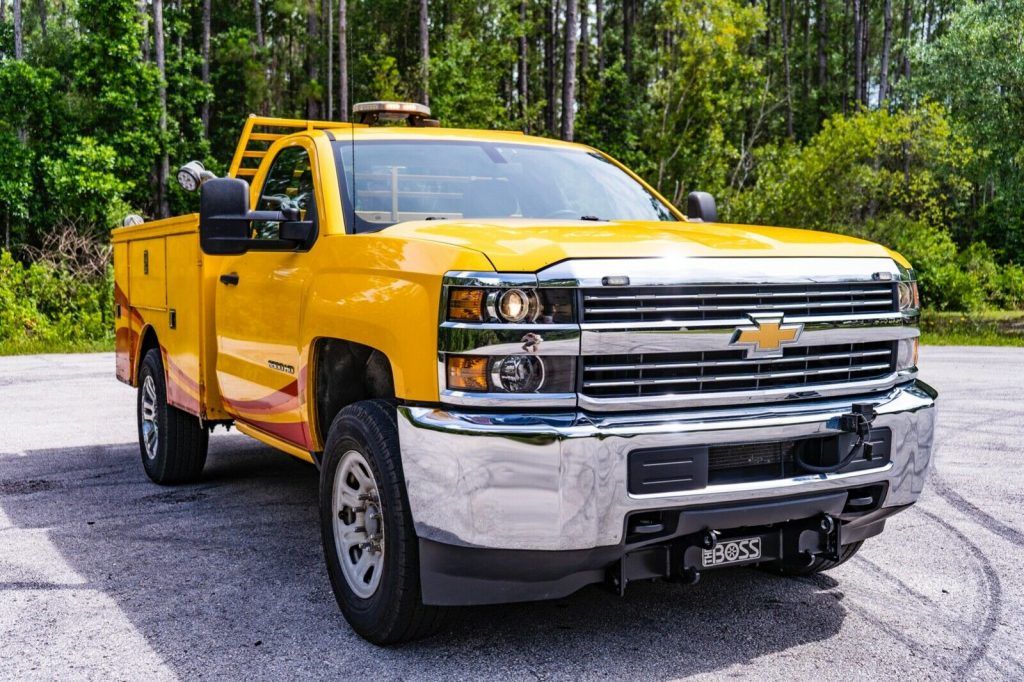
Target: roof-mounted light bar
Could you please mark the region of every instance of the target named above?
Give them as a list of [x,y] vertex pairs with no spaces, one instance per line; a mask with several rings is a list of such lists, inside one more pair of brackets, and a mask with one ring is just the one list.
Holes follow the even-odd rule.
[[429,107],[420,103],[388,101],[357,102],[353,108],[353,115],[361,123],[371,125],[380,121],[395,121],[405,119],[410,126],[421,127],[439,127],[439,122],[435,119],[430,118],[431,112]]

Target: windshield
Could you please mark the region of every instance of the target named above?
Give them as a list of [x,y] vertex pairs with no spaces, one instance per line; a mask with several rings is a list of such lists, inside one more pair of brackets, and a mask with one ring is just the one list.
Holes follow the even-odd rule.
[[600,154],[583,150],[520,144],[424,140],[404,141],[335,142],[335,151],[347,216],[354,216],[354,232],[376,231],[399,222],[413,220],[523,218],[539,219],[677,221],[673,213],[637,181]]

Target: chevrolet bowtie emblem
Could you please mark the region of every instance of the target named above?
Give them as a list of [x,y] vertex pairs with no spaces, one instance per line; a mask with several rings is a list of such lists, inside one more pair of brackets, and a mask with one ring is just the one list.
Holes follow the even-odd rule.
[[762,314],[747,314],[753,324],[736,327],[730,345],[747,347],[747,358],[769,358],[782,356],[784,345],[795,343],[798,339],[803,329],[803,324],[783,324],[784,313],[766,313]]

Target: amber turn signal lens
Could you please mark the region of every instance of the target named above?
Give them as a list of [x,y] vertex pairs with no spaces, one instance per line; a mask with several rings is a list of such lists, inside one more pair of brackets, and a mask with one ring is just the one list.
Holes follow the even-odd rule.
[[480,289],[452,289],[449,294],[448,307],[448,319],[458,321],[483,321],[483,309],[484,291]]
[[488,363],[487,357],[469,356],[449,356],[447,360],[447,384],[449,389],[469,391],[479,391],[483,392],[488,390],[488,379],[487,375]]

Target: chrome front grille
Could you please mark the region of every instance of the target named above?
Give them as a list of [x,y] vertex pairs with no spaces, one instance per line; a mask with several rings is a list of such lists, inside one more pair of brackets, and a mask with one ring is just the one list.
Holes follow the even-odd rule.
[[786,348],[782,357],[771,359],[747,359],[745,350],[584,356],[582,360],[582,395],[595,398],[640,398],[654,396],[698,394],[792,388],[795,393],[821,385],[874,380],[886,377],[895,371],[895,343],[891,341]]
[[586,288],[582,290],[583,323],[626,323],[668,321],[734,320],[759,311],[784,312],[788,318],[823,315],[847,315],[894,312],[898,310],[895,283],[887,281],[873,282],[792,284],[655,286],[622,288]]

